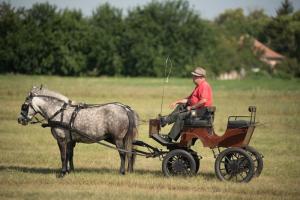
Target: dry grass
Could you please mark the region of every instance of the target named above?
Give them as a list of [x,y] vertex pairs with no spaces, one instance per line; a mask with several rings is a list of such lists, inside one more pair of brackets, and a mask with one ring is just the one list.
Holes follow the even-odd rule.
[[[75,167],[77,171],[62,179],[55,179],[55,173],[60,167],[59,151],[56,142],[52,137],[49,130],[36,126],[23,127],[17,124],[16,119],[20,111],[20,106],[31,86],[43,83],[50,89],[56,90],[77,101],[82,101],[90,103],[101,103],[118,101],[132,106],[140,115],[142,119],[148,119],[156,116],[160,111],[162,80],[158,79],[134,78],[70,78],[35,76],[17,76],[9,75],[0,77],[0,199],[168,199],[264,199],[299,199],[300,193],[299,185],[300,181],[300,134],[299,130],[300,118],[300,85],[298,80],[289,81],[277,80],[217,81],[211,81],[214,90],[214,98],[217,109],[215,124],[215,129],[221,135],[226,127],[227,116],[237,114],[247,114],[247,105],[256,105],[258,109],[258,120],[265,123],[255,131],[251,144],[265,155],[265,165],[262,175],[247,184],[226,183],[218,181],[214,174],[214,159],[209,149],[203,148],[199,142],[194,148],[204,157],[201,161],[200,173],[196,177],[188,178],[164,178],[161,170],[161,161],[157,159],[147,159],[139,156],[136,163],[136,173],[123,176],[118,175],[119,159],[118,154],[113,150],[97,145],[78,144],[75,149]],[[165,95],[163,113],[168,113],[167,104],[173,100],[187,95],[194,88],[189,79],[172,79],[167,87],[168,91]],[[147,137],[148,128],[147,124],[142,124],[139,129],[139,138],[154,145],[160,146]]]

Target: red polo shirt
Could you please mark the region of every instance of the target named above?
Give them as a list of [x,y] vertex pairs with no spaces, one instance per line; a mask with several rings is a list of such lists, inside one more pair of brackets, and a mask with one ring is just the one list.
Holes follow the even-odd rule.
[[194,105],[200,101],[204,98],[208,100],[207,101],[203,106],[205,106],[203,107],[212,106],[212,90],[209,84],[204,80],[198,85],[197,85],[192,93],[188,98],[188,104],[189,106],[193,106]]

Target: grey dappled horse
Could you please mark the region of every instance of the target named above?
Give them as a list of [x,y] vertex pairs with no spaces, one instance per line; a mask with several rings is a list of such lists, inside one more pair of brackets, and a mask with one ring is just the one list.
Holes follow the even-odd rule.
[[41,88],[33,87],[21,108],[21,112],[18,121],[21,125],[26,125],[39,113],[48,123],[51,128],[52,134],[57,141],[61,155],[62,168],[58,176],[62,177],[68,172],[74,170],[73,159],[73,152],[76,142],[89,143],[93,143],[101,140],[105,140],[114,144],[120,149],[124,149],[125,151],[119,150],[121,162],[120,171],[121,174],[125,174],[125,163],[127,157],[128,165],[128,171],[132,173],[133,169],[135,155],[131,153],[132,149],[132,142],[137,134],[138,114],[129,108],[129,107],[119,103],[112,103],[97,105],[80,106],[80,104],[75,105],[66,97],[58,93],[46,89],[41,87]]

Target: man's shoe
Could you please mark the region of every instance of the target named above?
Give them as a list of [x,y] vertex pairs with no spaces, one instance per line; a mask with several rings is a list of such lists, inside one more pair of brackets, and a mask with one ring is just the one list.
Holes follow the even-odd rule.
[[160,116],[159,121],[160,119],[160,126],[163,127],[167,125],[168,124],[167,117],[168,116]]
[[171,138],[167,135],[161,135],[161,136],[164,140],[168,142],[172,142],[172,138]]

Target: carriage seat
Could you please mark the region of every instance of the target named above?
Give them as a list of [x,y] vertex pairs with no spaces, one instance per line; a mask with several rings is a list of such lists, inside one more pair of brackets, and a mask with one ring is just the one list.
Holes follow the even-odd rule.
[[250,123],[249,121],[243,120],[236,120],[232,121],[228,121],[227,128],[231,129],[236,128],[242,128],[249,127]]
[[205,116],[198,116],[198,114],[196,110],[194,114],[192,110],[190,117],[189,116],[186,120],[185,118],[184,125],[186,127],[212,127],[213,125],[214,118],[214,114],[216,110],[216,107],[207,107],[206,110]]
[[193,119],[186,119],[184,122],[184,126],[187,127],[212,127],[212,124],[208,121],[210,120],[202,120],[199,118],[195,118]]

